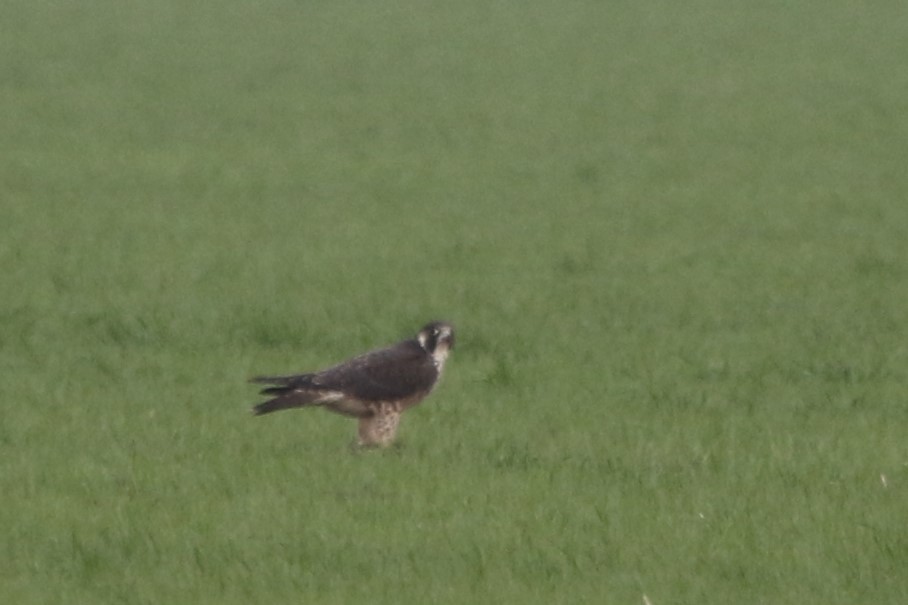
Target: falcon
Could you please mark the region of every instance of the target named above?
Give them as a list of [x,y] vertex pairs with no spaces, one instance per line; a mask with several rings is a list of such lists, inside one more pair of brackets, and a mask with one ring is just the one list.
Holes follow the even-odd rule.
[[254,377],[249,382],[270,385],[259,392],[272,398],[252,407],[252,413],[257,416],[289,408],[318,406],[339,414],[358,419],[358,445],[369,447],[386,447],[394,441],[403,412],[419,403],[432,391],[441,375],[448,356],[454,345],[454,331],[451,323],[434,321],[424,326],[414,337],[390,346],[370,351],[323,370],[299,375]]

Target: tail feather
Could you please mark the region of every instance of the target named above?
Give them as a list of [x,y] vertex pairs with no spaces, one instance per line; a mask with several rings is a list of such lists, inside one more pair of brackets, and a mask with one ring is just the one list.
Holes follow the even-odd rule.
[[272,398],[256,405],[252,408],[253,415],[260,415],[280,410],[305,406],[318,402],[320,394],[318,391],[308,390],[295,384],[286,386],[274,386],[263,389],[260,394],[272,396]]
[[257,376],[249,379],[250,383],[270,385],[261,390],[259,394],[268,395],[286,395],[296,390],[312,386],[312,382],[313,374],[303,374],[299,375],[275,376]]
[[282,395],[292,391],[292,388],[284,386],[271,386],[263,389],[259,391],[260,394],[265,395]]
[[320,395],[319,389],[313,385],[314,374],[302,374],[298,375],[278,376],[259,376],[251,378],[249,382],[268,385],[259,392],[263,395],[273,396],[272,398],[262,403],[255,405],[252,409],[253,415],[261,415],[285,409],[300,407],[317,402]]
[[253,415],[257,416],[281,410],[299,406],[299,402],[294,402],[291,398],[277,397],[256,405],[252,409]]

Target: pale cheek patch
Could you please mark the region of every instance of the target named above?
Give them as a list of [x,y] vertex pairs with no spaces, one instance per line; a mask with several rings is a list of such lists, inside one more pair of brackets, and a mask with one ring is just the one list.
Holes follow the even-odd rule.
[[449,350],[447,344],[440,343],[439,345],[432,354],[433,359],[434,363],[440,373],[442,371],[446,360],[448,356]]

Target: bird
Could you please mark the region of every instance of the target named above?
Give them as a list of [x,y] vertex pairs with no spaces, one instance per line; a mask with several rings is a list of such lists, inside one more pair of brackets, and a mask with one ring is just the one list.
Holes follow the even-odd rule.
[[255,376],[249,382],[268,385],[259,392],[271,398],[252,407],[252,414],[258,416],[286,409],[302,407],[321,407],[338,414],[358,419],[357,446],[385,448],[395,442],[402,413],[418,404],[432,392],[442,374],[447,359],[454,346],[455,341],[453,324],[443,321],[432,321],[421,328],[414,337],[386,347],[369,351],[322,370],[309,373],[283,376]]

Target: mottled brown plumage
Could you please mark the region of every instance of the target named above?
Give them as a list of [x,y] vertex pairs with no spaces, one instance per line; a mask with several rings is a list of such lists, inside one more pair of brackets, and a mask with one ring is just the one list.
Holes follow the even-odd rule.
[[252,413],[259,415],[295,407],[320,406],[339,414],[359,418],[358,443],[365,446],[387,446],[395,440],[401,414],[424,399],[432,390],[440,377],[448,354],[454,343],[453,326],[444,322],[431,322],[421,329],[417,336],[388,347],[368,352],[321,371],[296,375],[252,378],[252,382],[271,385],[260,392],[273,398],[255,406]]

